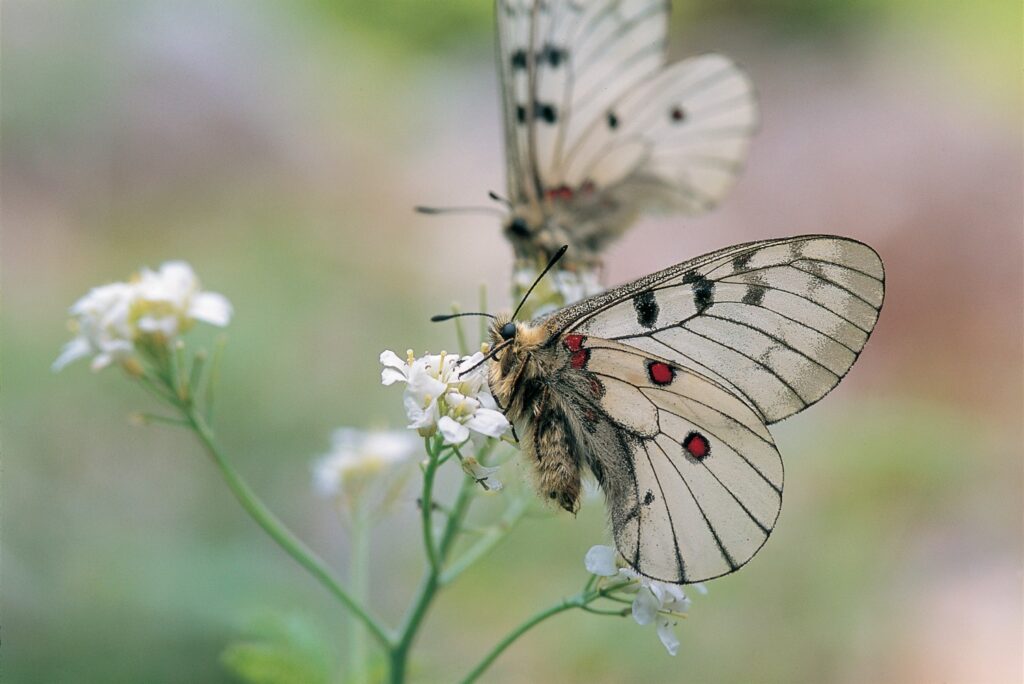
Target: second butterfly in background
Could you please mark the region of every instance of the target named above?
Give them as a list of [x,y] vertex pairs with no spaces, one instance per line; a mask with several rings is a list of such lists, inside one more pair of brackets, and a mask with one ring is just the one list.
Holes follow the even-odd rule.
[[745,159],[749,141],[757,125],[757,107],[750,80],[729,58],[711,53],[667,64],[668,0],[496,0],[497,36],[507,162],[508,210],[503,229],[515,249],[518,268],[530,270],[543,266],[562,244],[571,246],[561,268],[586,273],[600,264],[600,252],[646,211],[700,214],[715,206],[729,190]]

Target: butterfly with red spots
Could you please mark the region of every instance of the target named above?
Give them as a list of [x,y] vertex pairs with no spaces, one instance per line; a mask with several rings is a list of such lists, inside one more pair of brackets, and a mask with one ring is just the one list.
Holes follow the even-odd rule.
[[724,55],[706,54],[671,63],[667,60],[669,0],[496,0],[497,35],[507,166],[508,210],[503,229],[522,265],[541,267],[563,243],[571,248],[561,268],[592,267],[607,244],[624,232],[643,211],[679,212],[695,216],[715,206],[728,192],[742,167],[759,116],[751,82],[740,68]]
[[760,549],[775,526],[782,502],[783,464],[767,426],[816,403],[837,384],[855,362],[877,320],[885,289],[881,259],[870,247],[850,239],[828,236],[806,236],[750,243],[724,249],[663,270],[528,323],[500,317],[491,330],[489,381],[494,396],[516,425],[542,495],[574,513],[579,507],[582,477],[589,471],[604,490],[616,546],[629,565],[648,578],[681,584],[707,580],[739,569]]

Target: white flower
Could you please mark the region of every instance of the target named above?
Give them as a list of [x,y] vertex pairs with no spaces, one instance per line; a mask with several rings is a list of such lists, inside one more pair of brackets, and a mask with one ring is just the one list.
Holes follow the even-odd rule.
[[[531,295],[530,317],[542,316],[560,308],[605,291],[598,278],[598,273],[595,269],[575,271],[555,269],[546,277],[546,281],[541,281]],[[525,293],[537,278],[538,273],[534,268],[527,267],[516,270],[513,274],[513,286],[516,291]]]
[[[691,603],[680,585],[662,582],[644,577],[630,568],[619,567],[617,550],[609,546],[597,545],[589,549],[584,560],[585,568],[593,574],[606,577],[619,576],[629,579],[633,582],[621,590],[625,592],[635,592],[632,607],[633,618],[640,626],[656,622],[659,639],[670,654],[676,656],[680,644],[674,630],[677,615],[686,613]],[[703,584],[695,584],[696,589],[704,595],[707,591]]]
[[563,295],[566,305],[603,292],[604,288],[600,284],[596,270],[569,271],[565,270],[556,270],[551,276],[554,282],[554,289]]
[[403,402],[410,422],[408,427],[419,431],[422,436],[429,436],[439,431],[447,444],[457,445],[466,442],[473,433],[491,437],[501,437],[511,425],[497,407],[488,387],[486,365],[480,362],[485,358],[482,353],[461,357],[443,352],[437,356],[428,354],[416,359],[410,349],[405,362],[392,351],[386,350],[380,355],[382,384],[391,385],[397,382],[406,382]]
[[52,365],[52,370],[58,371],[71,362],[80,358],[93,356],[91,366],[94,371],[99,370],[114,362],[131,356],[135,350],[133,342],[136,332],[130,321],[131,310],[136,297],[136,290],[132,285],[118,282],[94,288],[74,304],[69,311],[74,318],[71,325],[77,333],[76,337],[65,345],[61,353]]
[[222,295],[201,291],[195,274],[188,263],[177,261],[164,263],[158,271],[143,269],[139,275],[128,282],[116,282],[93,289],[70,308],[73,328],[78,335],[65,346],[52,367],[55,372],[76,359],[92,356],[92,370],[99,370],[116,361],[129,363],[141,343],[164,346],[199,320],[220,326],[227,325],[231,315],[231,305]]
[[360,510],[376,516],[387,512],[400,495],[415,463],[415,454],[419,446],[419,439],[404,431],[376,431],[366,432],[351,428],[340,428],[333,433],[331,450],[313,465],[314,488],[322,495],[332,498],[354,517]]
[[475,480],[485,489],[489,491],[500,491],[504,485],[493,475],[500,469],[496,466],[485,466],[481,464],[473,457],[467,457],[462,460],[462,468],[464,472]]
[[190,265],[182,261],[173,261],[162,264],[158,271],[143,268],[136,283],[138,299],[138,313],[137,326],[140,332],[158,334],[169,339],[188,329],[196,320],[223,327],[229,322],[232,312],[231,305],[223,295],[201,291],[199,281]]

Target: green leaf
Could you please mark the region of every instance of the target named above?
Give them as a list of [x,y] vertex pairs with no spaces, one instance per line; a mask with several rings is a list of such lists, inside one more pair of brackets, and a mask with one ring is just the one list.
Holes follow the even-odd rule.
[[250,638],[237,641],[227,646],[221,655],[221,662],[225,668],[241,681],[251,684],[326,684],[331,681],[334,669],[333,655],[327,645],[307,622],[295,617],[267,616],[254,626]]

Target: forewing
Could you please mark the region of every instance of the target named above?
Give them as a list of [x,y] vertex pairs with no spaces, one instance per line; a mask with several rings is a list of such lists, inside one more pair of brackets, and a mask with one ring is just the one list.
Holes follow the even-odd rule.
[[781,507],[783,465],[766,426],[746,403],[707,377],[672,362],[608,340],[569,335],[568,346],[576,348],[577,371],[588,376],[600,403],[600,418],[590,419],[588,459],[605,492],[617,547],[631,566],[647,577],[673,583],[690,583],[713,578],[737,570],[761,548],[774,526]]
[[759,242],[728,248],[678,265],[559,311],[549,323],[554,330],[607,338],[663,358],[697,372],[742,397],[765,423],[776,422],[818,401],[837,384],[856,360],[877,320],[884,294],[884,271],[878,255],[867,245],[845,238],[829,236],[808,236]]
[[524,187],[536,197],[563,184],[568,155],[590,129],[603,120],[612,103],[655,76],[664,64],[668,17],[668,0],[497,0],[498,39],[511,193],[515,199],[529,199],[521,194]]

